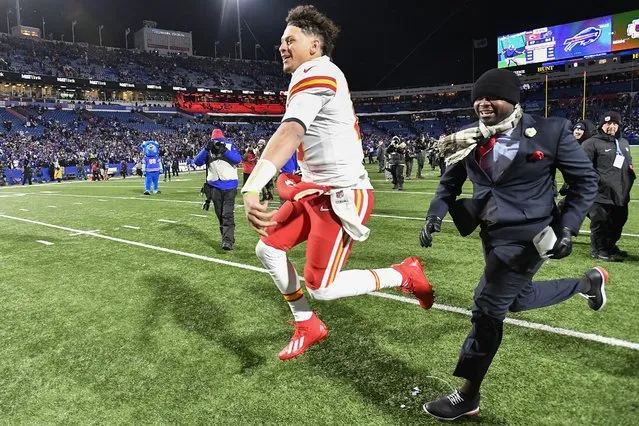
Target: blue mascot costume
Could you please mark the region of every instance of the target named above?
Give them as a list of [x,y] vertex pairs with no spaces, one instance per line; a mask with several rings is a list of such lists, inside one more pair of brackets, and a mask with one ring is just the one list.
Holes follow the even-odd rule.
[[143,142],[140,146],[144,154],[144,159],[142,163],[142,171],[145,178],[145,188],[144,195],[150,195],[151,189],[155,195],[155,193],[160,193],[158,186],[159,177],[163,170],[162,163],[159,154],[159,145],[157,141],[150,140]]

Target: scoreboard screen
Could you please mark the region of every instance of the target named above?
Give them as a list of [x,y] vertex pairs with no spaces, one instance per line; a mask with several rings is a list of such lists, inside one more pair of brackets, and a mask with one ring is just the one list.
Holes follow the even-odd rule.
[[552,28],[542,28],[526,32],[526,63],[538,63],[555,60],[556,58],[555,52],[556,44],[555,34]]
[[631,49],[639,49],[639,10],[617,14],[612,16],[613,33],[612,40],[612,50],[615,52]]
[[519,66],[550,61],[557,59],[555,55],[556,42],[554,33],[551,28],[546,27],[510,35],[503,36],[498,38],[498,68]]
[[586,20],[552,27],[558,42],[558,48],[556,49],[557,59],[565,59],[579,57],[585,57],[594,55],[605,54],[611,51],[611,33],[612,29],[611,20],[611,16],[604,17]]
[[498,68],[515,67],[564,60],[574,58],[593,57],[624,50],[635,49],[639,47],[639,10],[548,27],[544,27],[513,34],[497,37]]

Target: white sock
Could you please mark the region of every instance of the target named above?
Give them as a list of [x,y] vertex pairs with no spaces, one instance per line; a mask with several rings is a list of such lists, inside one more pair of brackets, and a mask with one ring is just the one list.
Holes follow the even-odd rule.
[[308,301],[301,288],[299,279],[294,267],[287,257],[286,252],[269,246],[264,243],[260,240],[256,247],[256,252],[257,256],[268,271],[286,301],[287,301],[296,321],[303,321],[311,318],[313,312]]
[[397,287],[402,284],[402,277],[401,273],[391,268],[382,268],[384,269],[362,270],[352,270],[340,271],[336,276],[333,282],[326,287],[321,289],[308,291],[314,298],[320,300],[332,300],[352,296],[356,296],[369,293],[384,288]]

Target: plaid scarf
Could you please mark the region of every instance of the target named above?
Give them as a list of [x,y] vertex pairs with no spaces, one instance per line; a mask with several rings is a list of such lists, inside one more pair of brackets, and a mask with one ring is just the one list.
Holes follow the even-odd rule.
[[521,107],[518,103],[510,116],[493,126],[488,126],[479,120],[479,127],[472,127],[446,136],[437,142],[437,150],[440,156],[444,156],[446,165],[454,164],[466,157],[475,147],[480,140],[488,138],[496,134],[502,133],[508,130],[515,128],[519,122],[523,114]]

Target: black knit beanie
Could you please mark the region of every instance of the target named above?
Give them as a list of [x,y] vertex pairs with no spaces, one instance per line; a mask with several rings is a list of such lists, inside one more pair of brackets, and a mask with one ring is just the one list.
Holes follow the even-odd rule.
[[475,83],[472,90],[471,97],[472,102],[482,97],[489,97],[504,100],[514,105],[520,102],[520,84],[518,76],[511,71],[504,69],[492,69],[487,71],[478,78]]
[[609,112],[605,112],[601,118],[600,122],[598,127],[601,128],[602,127],[604,123],[612,122],[616,122],[617,124],[621,124],[622,122],[621,116],[618,112],[614,111],[607,111]]

